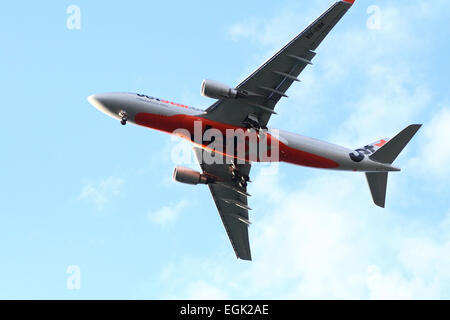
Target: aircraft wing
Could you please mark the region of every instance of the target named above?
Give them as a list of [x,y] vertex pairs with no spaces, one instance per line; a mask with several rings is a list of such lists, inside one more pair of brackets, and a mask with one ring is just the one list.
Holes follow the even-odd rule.
[[[209,184],[210,190],[221,218],[236,255],[239,259],[246,260],[251,260],[251,255],[248,232],[249,222],[248,210],[252,210],[247,205],[247,198],[248,194],[246,188],[241,188],[232,178],[232,171],[231,164],[206,164],[203,160],[203,152],[210,152],[194,146],[194,151],[204,173],[213,176],[217,178],[217,182]],[[251,164],[238,165],[238,171],[240,175],[248,176],[250,171]]]
[[314,51],[356,0],[345,0],[337,2],[302,32],[237,86],[238,91],[243,92],[246,97],[235,99],[223,99],[219,100],[207,109],[205,118],[241,127],[249,116],[253,119],[257,117],[260,127],[266,127],[271,115],[275,113],[274,109],[279,100],[283,97],[287,97],[286,92],[294,81],[298,81],[298,76],[311,61],[316,54]]

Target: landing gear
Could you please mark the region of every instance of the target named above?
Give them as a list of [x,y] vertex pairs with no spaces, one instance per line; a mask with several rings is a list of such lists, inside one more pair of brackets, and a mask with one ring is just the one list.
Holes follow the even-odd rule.
[[260,127],[261,127],[259,123],[258,117],[252,114],[249,114],[245,120],[244,119],[243,123],[247,128],[249,130],[259,131]]
[[257,133],[259,138],[261,138],[264,133],[262,132],[267,131],[267,127],[260,124],[258,117],[252,114],[249,114],[245,120],[244,119],[243,123],[247,128],[248,131]]
[[248,182],[250,182],[250,178],[248,176],[242,175],[239,172],[238,166],[234,163],[231,166],[231,171],[232,181],[237,182],[240,188],[245,189],[247,186]]
[[248,181],[248,177],[241,176],[239,180],[238,185],[243,189],[245,189],[247,187]]
[[127,113],[125,111],[121,111],[119,114],[120,118],[121,116],[121,121],[119,122],[123,125],[126,125],[128,118]]

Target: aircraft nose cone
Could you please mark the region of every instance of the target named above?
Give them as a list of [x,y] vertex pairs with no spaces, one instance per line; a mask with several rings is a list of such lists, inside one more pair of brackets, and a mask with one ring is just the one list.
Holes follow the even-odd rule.
[[102,93],[100,94],[96,94],[90,95],[87,99],[91,105],[100,111],[116,119],[121,119],[121,112],[128,101],[125,100],[122,94],[114,93]]
[[87,98],[90,104],[101,111],[104,111],[105,108],[104,101],[102,102],[101,96],[97,94],[92,94],[94,95],[91,95]]
[[115,109],[114,98],[113,100],[110,94],[92,94],[94,95],[90,95],[87,99],[88,100],[90,104],[100,111],[112,117],[116,118],[118,117],[117,113],[118,113]]

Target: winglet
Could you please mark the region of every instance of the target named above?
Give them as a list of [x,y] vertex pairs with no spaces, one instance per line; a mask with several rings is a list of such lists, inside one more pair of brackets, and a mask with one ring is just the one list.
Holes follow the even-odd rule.
[[350,4],[353,5],[355,1],[356,0],[344,0],[342,1]]

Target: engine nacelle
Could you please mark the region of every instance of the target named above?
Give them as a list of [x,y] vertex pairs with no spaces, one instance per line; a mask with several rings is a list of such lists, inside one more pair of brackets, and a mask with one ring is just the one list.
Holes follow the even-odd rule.
[[210,80],[205,80],[202,82],[201,89],[201,94],[204,96],[215,99],[234,99],[238,97],[238,91],[235,89],[228,87],[228,86],[216,81]]
[[208,178],[206,175],[202,174],[201,173],[191,169],[183,167],[176,167],[174,170],[173,175],[173,179],[178,182],[188,184],[194,185],[201,184],[207,184],[208,182]]

